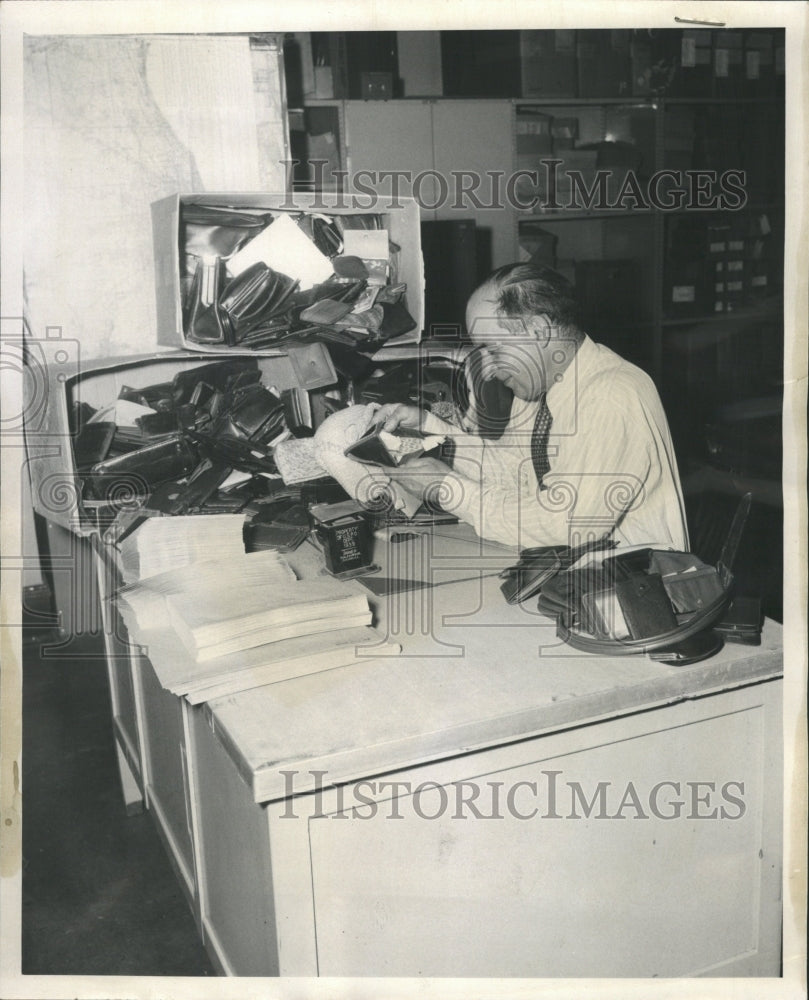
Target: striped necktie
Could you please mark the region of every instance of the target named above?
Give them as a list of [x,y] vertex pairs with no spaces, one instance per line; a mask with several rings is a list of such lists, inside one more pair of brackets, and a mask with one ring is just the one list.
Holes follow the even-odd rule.
[[545,392],[540,398],[531,441],[531,456],[538,483],[542,487],[543,477],[549,472],[550,468],[548,457],[548,443],[550,430],[552,422],[552,416],[547,404]]

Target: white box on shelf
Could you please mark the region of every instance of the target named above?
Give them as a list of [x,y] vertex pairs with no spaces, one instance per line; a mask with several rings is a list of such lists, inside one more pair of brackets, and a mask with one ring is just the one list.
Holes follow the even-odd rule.
[[[155,264],[158,342],[169,347],[214,353],[238,351],[239,345],[201,344],[189,339],[183,323],[182,267],[181,248],[183,214],[186,206],[226,208],[236,211],[302,214],[318,217],[377,216],[379,229],[387,230],[392,248],[389,285],[405,283],[404,304],[415,322],[414,330],[387,341],[392,345],[419,343],[424,325],[424,270],[421,246],[420,207],[414,199],[401,196],[391,206],[382,199],[378,207],[358,207],[352,200],[364,201],[357,195],[343,195],[331,192],[259,193],[208,192],[195,194],[174,194],[152,204]],[[269,346],[250,353],[275,353],[277,349]]]

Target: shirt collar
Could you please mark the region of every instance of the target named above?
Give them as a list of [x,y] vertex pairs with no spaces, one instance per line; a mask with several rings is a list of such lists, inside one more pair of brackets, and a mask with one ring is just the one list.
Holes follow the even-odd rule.
[[553,412],[554,402],[558,403],[574,391],[577,378],[587,372],[595,360],[596,346],[589,336],[585,335],[584,339],[579,345],[574,358],[563,374],[561,379],[553,384],[547,391],[546,399],[549,409]]

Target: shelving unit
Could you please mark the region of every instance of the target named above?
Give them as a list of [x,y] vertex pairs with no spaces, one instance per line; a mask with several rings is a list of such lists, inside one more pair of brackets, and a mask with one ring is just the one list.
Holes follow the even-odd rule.
[[[776,152],[766,165],[759,151],[723,149],[724,163],[694,148],[699,136],[694,120],[713,117],[732,121],[718,141],[725,144],[732,127],[742,136],[741,122],[753,115],[767,122],[773,151],[783,147],[783,124],[778,142],[778,111],[783,105],[777,98],[659,98],[651,100],[591,99],[512,100],[514,170],[540,167],[543,159],[566,160],[567,149],[557,150],[552,136],[537,143],[539,151],[533,158],[519,147],[525,123],[544,114],[551,129],[555,120],[572,118],[578,122],[577,148],[620,140],[629,141],[638,149],[638,177],[643,181],[663,170],[715,169],[719,178],[724,170],[753,166],[748,172],[748,203],[739,211],[638,208],[631,197],[626,198],[627,210],[616,207],[590,208],[566,195],[556,200],[570,208],[513,212],[515,253],[526,257],[525,236],[539,227],[557,238],[556,258],[547,261],[574,276],[568,258],[609,261],[622,255],[629,231],[634,244],[629,253],[641,268],[640,294],[636,300],[643,322],[633,324],[625,337],[613,340],[613,345],[660,379],[664,365],[665,348],[663,330],[672,325],[682,325],[688,321],[665,296],[671,236],[679,218],[689,219],[697,229],[723,217],[737,227],[741,219],[748,228],[756,216],[765,214],[773,236],[767,241],[760,232],[755,258],[751,253],[753,234],[745,233],[737,264],[742,261],[743,286],[736,298],[699,308],[700,300],[712,298],[707,275],[699,276],[705,288],[680,289],[681,298],[693,297],[694,307],[678,310],[693,313],[693,320],[714,320],[720,304],[723,320],[730,316],[730,307],[742,308],[764,288],[780,288],[781,268],[770,252],[764,255],[761,242],[776,248],[783,223],[783,175]],[[683,133],[672,129],[692,109],[687,150],[682,149]],[[599,153],[591,168],[582,172],[589,189],[602,165]],[[750,285],[747,271],[757,261],[759,288]],[[616,135],[614,124],[623,119],[630,129]],[[633,335],[646,332],[648,340],[632,344]],[[690,259],[697,262],[707,248],[701,247]],[[565,171],[565,161],[557,169]]]
[[[783,38],[773,30],[671,30],[643,33],[577,32],[574,53],[552,33],[484,32],[448,40],[475,70],[452,84],[452,67],[445,60],[444,89],[453,96],[375,101],[315,101],[311,108],[328,106],[339,122],[341,167],[350,173],[359,169],[432,171],[449,176],[452,170],[499,171],[504,179],[547,158],[567,159],[556,143],[541,144],[529,156],[517,128],[524,120],[576,120],[575,134],[566,145],[578,148],[578,166],[588,162],[579,147],[593,145],[586,179],[619,147],[601,147],[604,142],[628,141],[639,155],[633,167],[642,183],[662,170],[716,170],[745,170],[747,201],[743,208],[648,208],[587,205],[530,211],[507,205],[500,209],[427,205],[422,219],[474,219],[479,244],[487,246],[492,267],[536,253],[578,281],[586,305],[585,319],[592,334],[650,372],[660,388],[680,453],[687,462],[705,443],[705,423],[718,408],[764,392],[779,395],[783,344],[784,117]],[[513,71],[513,59],[539,59],[533,48],[551,39],[557,58],[578,61],[578,76],[563,72],[540,96],[524,96],[527,76]],[[735,246],[713,253],[708,227],[727,225]],[[421,194],[433,199],[435,188],[425,183]],[[738,270],[713,271],[718,262]]]

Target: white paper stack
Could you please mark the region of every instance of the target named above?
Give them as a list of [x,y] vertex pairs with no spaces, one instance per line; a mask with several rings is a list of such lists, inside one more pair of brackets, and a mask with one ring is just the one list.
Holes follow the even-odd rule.
[[223,590],[227,593],[239,593],[242,588],[265,586],[283,589],[296,582],[297,578],[282,556],[273,549],[249,554],[242,552],[222,560],[196,562],[168,571],[150,576],[124,587],[118,591],[118,600],[130,610],[138,627],[142,629],[173,628],[171,612],[166,600],[170,595],[183,594],[189,595],[218,593]]
[[226,590],[221,588],[207,592],[195,591],[173,595],[167,598],[174,630],[191,654],[200,662],[270,643],[346,628],[361,627],[371,623],[371,614],[365,594],[345,591],[340,582],[324,579],[305,583],[298,581],[281,588],[274,584]]
[[244,555],[243,529],[244,514],[214,515],[151,517],[121,543],[121,569],[125,582],[141,580],[199,562],[211,560],[224,561]]
[[121,589],[118,594],[119,606],[131,636],[149,658],[163,688],[196,704],[233,693],[355,663],[370,656],[397,654],[401,649],[372,628],[367,595],[357,584],[324,577],[299,582],[282,556],[271,550],[237,556],[223,562],[201,562],[154,576]]
[[197,704],[227,695],[355,663],[370,656],[396,654],[402,647],[385,641],[384,637],[372,627],[355,627],[320,633],[271,643],[198,663],[187,650],[173,630],[146,630],[140,633],[138,639],[153,665],[162,686],[173,694],[184,697],[192,704]]

